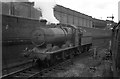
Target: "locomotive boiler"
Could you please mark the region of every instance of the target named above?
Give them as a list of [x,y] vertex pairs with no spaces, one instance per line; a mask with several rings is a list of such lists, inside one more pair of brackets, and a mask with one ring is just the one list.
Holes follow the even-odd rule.
[[71,41],[72,37],[74,37],[73,33],[74,35],[73,31],[74,33],[73,29],[69,28],[71,27],[66,27],[62,28],[58,27],[59,28],[38,28],[33,31],[32,36],[32,40],[33,44],[38,45],[36,46],[40,46],[46,44],[55,44],[53,45],[60,44],[58,45],[65,43],[66,39],[67,41]]

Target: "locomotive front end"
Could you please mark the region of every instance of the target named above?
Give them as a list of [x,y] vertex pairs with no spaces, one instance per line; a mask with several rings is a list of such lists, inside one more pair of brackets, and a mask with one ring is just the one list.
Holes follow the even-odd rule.
[[51,55],[57,51],[58,51],[63,48],[73,46],[74,44],[73,45],[74,41],[73,43],[74,33],[75,33],[73,29],[74,28],[68,27],[64,27],[60,28],[62,27],[59,27],[55,28],[38,28],[35,30],[33,30],[31,39],[32,43],[36,46],[34,48],[25,52],[25,56],[33,59],[45,60],[45,59],[49,60],[51,59]]

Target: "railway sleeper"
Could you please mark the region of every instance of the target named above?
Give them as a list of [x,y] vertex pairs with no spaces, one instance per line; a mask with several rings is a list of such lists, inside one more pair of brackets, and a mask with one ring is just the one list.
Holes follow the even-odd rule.
[[14,77],[27,77],[33,74],[27,73],[22,72],[20,73],[15,75],[15,76],[13,74],[13,78]]
[[28,73],[33,74],[38,72],[32,71],[26,71],[26,73]]

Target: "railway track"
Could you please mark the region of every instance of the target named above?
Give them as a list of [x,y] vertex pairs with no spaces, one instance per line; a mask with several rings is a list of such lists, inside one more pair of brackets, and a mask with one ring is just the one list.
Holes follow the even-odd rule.
[[48,68],[41,68],[43,69],[39,68],[37,67],[39,66],[34,65],[21,69],[17,71],[11,73],[3,76],[2,79],[6,79],[10,78],[15,79],[17,78],[24,79],[22,78],[29,79],[33,77],[44,77],[44,73],[45,74],[57,69],[61,69],[59,68],[62,67],[67,64],[70,63],[71,63],[71,59],[69,59],[65,61],[55,65]]
[[24,67],[24,68],[32,65],[33,63],[33,61],[31,60],[27,61],[19,63],[18,63],[15,65],[10,66],[6,68],[3,68],[2,71],[2,75],[6,75],[10,73],[14,72]]

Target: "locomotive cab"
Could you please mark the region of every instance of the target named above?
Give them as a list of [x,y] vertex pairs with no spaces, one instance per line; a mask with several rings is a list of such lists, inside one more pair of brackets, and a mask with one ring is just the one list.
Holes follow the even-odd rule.
[[80,46],[81,44],[81,38],[83,34],[82,29],[79,28],[73,25],[71,25],[75,30],[74,42],[75,46]]

